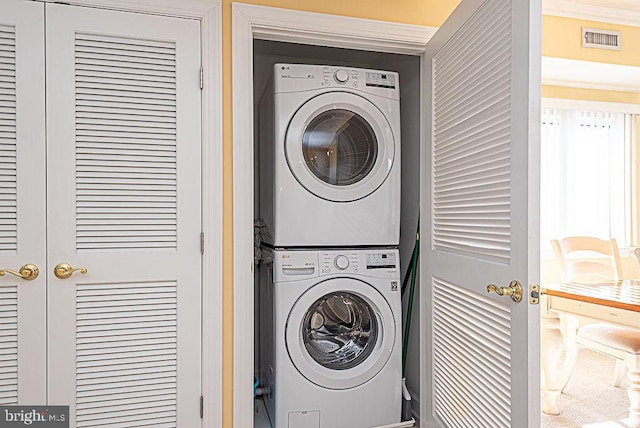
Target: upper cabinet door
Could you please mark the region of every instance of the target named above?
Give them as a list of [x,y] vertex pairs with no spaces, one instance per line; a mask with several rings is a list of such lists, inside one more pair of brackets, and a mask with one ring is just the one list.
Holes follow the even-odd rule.
[[[44,36],[43,5],[39,3],[13,0],[5,0],[0,6],[0,266],[6,273],[0,277],[0,405],[45,404],[46,350],[42,348],[46,342],[45,320],[46,316],[46,264],[44,238],[45,232],[45,185]],[[39,275],[31,281],[11,274],[8,269],[18,273],[25,264],[33,264],[39,268]]]
[[[422,312],[425,317],[423,376],[422,390],[425,398],[420,417],[430,426],[477,428],[539,428],[539,309],[528,300],[528,284],[536,282],[538,275],[538,174],[541,10],[539,0],[464,0],[429,43],[424,64],[425,78],[426,131],[423,158],[422,216],[424,220],[423,243]],[[524,293],[520,302],[487,291],[488,283],[506,288],[513,280],[521,282]]]
[[200,251],[201,211],[201,140],[200,21],[76,7],[56,4],[46,4],[48,197],[49,365],[48,397],[50,404],[71,404],[71,427],[116,426],[200,427],[201,256]]

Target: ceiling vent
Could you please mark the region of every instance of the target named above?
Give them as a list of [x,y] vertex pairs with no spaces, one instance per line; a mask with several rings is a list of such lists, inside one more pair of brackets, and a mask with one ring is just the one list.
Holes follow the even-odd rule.
[[613,50],[620,50],[620,32],[607,30],[587,28],[583,26],[582,31],[582,47],[595,48]]

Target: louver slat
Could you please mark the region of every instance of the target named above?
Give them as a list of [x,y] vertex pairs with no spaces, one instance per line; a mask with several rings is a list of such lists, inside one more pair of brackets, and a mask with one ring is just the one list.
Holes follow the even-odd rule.
[[502,0],[484,5],[434,58],[434,119],[433,170],[434,201],[433,224],[434,244],[436,249],[509,264],[511,254],[510,242],[511,226],[510,222],[511,202],[510,186],[511,174],[511,127],[510,110],[511,14],[509,1]]
[[[510,311],[509,307],[450,283],[433,278],[433,309],[434,353],[433,357],[434,377],[434,407],[437,415],[445,421],[447,426],[459,428],[511,428],[511,372],[510,357],[511,353],[510,328]],[[491,411],[487,411],[487,397],[491,397]]]
[[77,428],[101,427],[176,426],[177,420],[177,285],[174,281],[142,284],[78,285],[76,295],[77,332],[76,337],[76,366]]
[[[0,253],[10,253],[15,254],[17,250],[17,160],[16,156],[17,150],[16,105],[16,68],[15,31],[14,27],[0,25]],[[0,396],[5,396],[3,392]]]
[[18,295],[16,286],[4,286],[0,288],[0,405],[18,405]]
[[174,43],[84,34],[76,34],[75,46],[76,64],[76,104],[75,121],[76,143],[76,246],[79,251],[109,249],[118,250],[176,249],[177,243],[176,65],[176,52]]

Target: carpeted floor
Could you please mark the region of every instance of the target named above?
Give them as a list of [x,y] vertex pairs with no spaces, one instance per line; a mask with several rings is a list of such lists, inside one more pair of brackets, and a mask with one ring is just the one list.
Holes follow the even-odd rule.
[[579,355],[576,368],[564,392],[558,399],[558,404],[561,414],[557,416],[542,415],[541,422],[542,428],[628,428],[632,426],[624,421],[628,416],[628,410],[629,404],[626,389],[628,385],[625,379],[620,388],[614,388],[609,384],[614,368],[614,360],[587,349],[581,349]]

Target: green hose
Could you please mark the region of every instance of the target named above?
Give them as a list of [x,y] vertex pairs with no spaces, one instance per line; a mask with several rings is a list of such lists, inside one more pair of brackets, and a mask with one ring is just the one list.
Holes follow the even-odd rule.
[[409,293],[409,298],[407,308],[407,313],[405,325],[405,330],[402,353],[402,373],[404,378],[405,372],[409,337],[411,322],[413,303],[415,288],[415,284],[419,251],[419,218],[416,235],[416,239],[410,263],[411,265],[411,279]]

